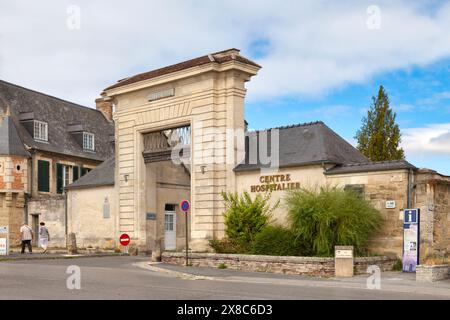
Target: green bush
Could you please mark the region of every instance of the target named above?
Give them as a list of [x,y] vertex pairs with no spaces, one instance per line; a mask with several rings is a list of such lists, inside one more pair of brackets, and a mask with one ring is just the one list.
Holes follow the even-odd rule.
[[305,251],[300,244],[294,233],[289,229],[285,228],[281,226],[266,226],[260,233],[256,235],[255,240],[253,246],[252,253],[258,255],[290,256],[297,256],[304,255]]
[[353,245],[357,254],[365,251],[369,239],[377,230],[381,225],[382,220],[378,211],[366,200],[362,198],[352,191],[345,191],[339,188],[326,186],[314,189],[301,189],[289,192],[286,198],[286,202],[288,210],[288,218],[290,222],[294,233],[302,243],[311,248],[313,255],[320,256],[332,256],[334,252],[334,245]]
[[403,264],[401,259],[397,259],[394,264],[393,266],[393,270],[391,271],[402,271],[403,269]]
[[238,253],[241,251],[239,247],[239,246],[232,242],[228,239],[224,239],[222,240],[210,240],[209,243],[210,247],[217,253],[226,254],[233,254]]
[[218,265],[218,269],[227,269],[228,268],[226,264],[225,263],[221,263]]
[[241,196],[236,193],[228,193],[222,192],[222,196],[224,200],[226,210],[224,214],[224,220],[226,228],[225,232],[227,237],[230,242],[236,245],[238,253],[248,253],[251,249],[255,236],[265,228],[269,223],[271,219],[273,210],[279,205],[279,201],[273,206],[269,205],[270,197],[270,192],[264,195],[258,194],[253,200],[248,192],[244,192]]

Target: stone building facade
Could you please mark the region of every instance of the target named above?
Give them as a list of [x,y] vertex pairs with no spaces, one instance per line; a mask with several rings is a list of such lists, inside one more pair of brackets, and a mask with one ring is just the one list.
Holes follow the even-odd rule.
[[99,110],[88,108],[0,80],[0,226],[10,226],[10,246],[19,245],[19,229],[22,222],[27,222],[37,234],[39,222],[45,222],[51,233],[51,246],[63,247],[66,245],[67,223],[66,197],[64,188],[97,166],[113,154],[114,144],[114,126],[112,120],[105,111],[105,104],[99,105]]
[[[280,200],[282,205],[275,211],[276,222],[286,223],[286,209],[283,198],[287,190],[328,185],[333,185],[358,191],[376,207],[385,221],[383,228],[371,242],[371,250],[376,253],[401,255],[403,238],[403,210],[416,207],[421,209],[421,244],[422,258],[429,253],[449,251],[449,221],[450,178],[429,170],[421,170],[406,161],[371,162],[321,121],[253,132],[249,132],[244,117],[244,103],[247,90],[246,83],[256,76],[261,67],[240,54],[238,49],[229,49],[163,68],[129,77],[105,89],[96,101],[98,111],[91,110],[115,122],[100,122],[99,130],[104,133],[96,154],[59,152],[26,146],[25,152],[30,153],[8,161],[8,191],[0,199],[4,204],[0,209],[13,206],[24,215],[29,217],[38,212],[53,224],[50,229],[56,230],[64,225],[65,230],[58,235],[62,240],[69,231],[75,233],[80,247],[117,248],[119,235],[125,233],[132,237],[131,245],[143,252],[185,249],[186,232],[185,217],[178,205],[187,198],[191,203],[188,222],[189,248],[195,251],[210,251],[209,240],[224,238],[224,232],[222,191],[239,192],[247,191],[254,195],[271,190],[273,202]],[[53,177],[58,174],[56,164],[74,167],[97,168],[65,187],[67,198],[54,194],[59,187],[52,177],[48,194],[36,191],[36,167],[41,159],[53,164],[48,174]],[[77,132],[88,126],[90,117],[84,117],[75,124],[67,118],[68,128]],[[12,183],[20,174],[28,177],[22,191],[12,192]],[[21,173],[12,170],[22,159],[28,159]],[[116,141],[114,155],[101,149],[111,145],[112,140]],[[104,137],[111,130],[114,139]],[[69,147],[73,141],[66,139]]]
[[[429,170],[421,170],[406,161],[371,162],[321,121],[248,133],[244,115],[245,84],[259,71],[260,66],[240,55],[239,50],[230,49],[124,79],[104,90],[97,102],[114,103],[116,147],[114,176],[109,175],[107,194],[115,201],[115,244],[121,232],[132,236],[132,244],[144,251],[183,249],[185,237],[183,219],[178,205],[183,198],[191,201],[189,228],[190,249],[197,251],[209,251],[208,240],[223,238],[224,234],[222,191],[260,193],[271,190],[273,202],[281,200],[281,205],[275,212],[276,222],[285,223],[286,209],[283,203],[285,192],[291,189],[333,185],[358,191],[378,209],[385,222],[383,228],[371,242],[371,250],[376,253],[401,255],[403,238],[403,210],[415,207],[421,208],[421,242],[422,258],[428,253],[448,251],[450,235],[448,227],[449,221],[450,178]],[[69,193],[94,192],[95,169],[69,188]],[[73,214],[91,204],[86,202],[73,210]],[[175,228],[175,241],[166,236]],[[83,233],[79,228],[73,232]]]

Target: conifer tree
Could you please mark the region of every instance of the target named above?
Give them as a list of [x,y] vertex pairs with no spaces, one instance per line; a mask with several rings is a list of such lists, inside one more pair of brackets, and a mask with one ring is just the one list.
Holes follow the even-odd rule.
[[358,142],[357,149],[372,161],[380,161],[404,159],[404,150],[399,146],[401,141],[401,135],[399,127],[396,123],[396,115],[390,107],[388,96],[382,85],[380,86],[377,97],[372,97],[372,105],[368,111],[367,116],[363,118],[361,127],[358,131],[355,137]]

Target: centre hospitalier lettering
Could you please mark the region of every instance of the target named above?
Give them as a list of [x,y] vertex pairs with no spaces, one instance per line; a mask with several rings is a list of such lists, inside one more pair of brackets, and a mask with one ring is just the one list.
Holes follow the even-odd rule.
[[253,193],[262,192],[267,192],[278,191],[300,189],[300,182],[292,182],[290,174],[280,174],[278,175],[272,175],[260,176],[259,181],[262,184],[256,185],[252,185],[249,190]]

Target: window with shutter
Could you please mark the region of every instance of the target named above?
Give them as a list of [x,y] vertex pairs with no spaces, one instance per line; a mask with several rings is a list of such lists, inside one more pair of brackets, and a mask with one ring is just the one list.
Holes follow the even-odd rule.
[[58,194],[62,194],[63,192],[63,165],[62,165],[58,163],[57,166],[56,170],[57,172],[57,192]]
[[71,167],[66,165],[58,164],[57,165],[57,192],[58,194],[62,194],[64,192],[64,188],[70,184],[71,183],[70,178],[70,171]]
[[78,166],[74,166],[73,169],[73,182],[77,181],[79,178],[79,168]]
[[49,183],[50,177],[50,173],[49,169],[51,164],[47,161],[42,160],[38,160],[38,191],[41,192],[50,192]]

